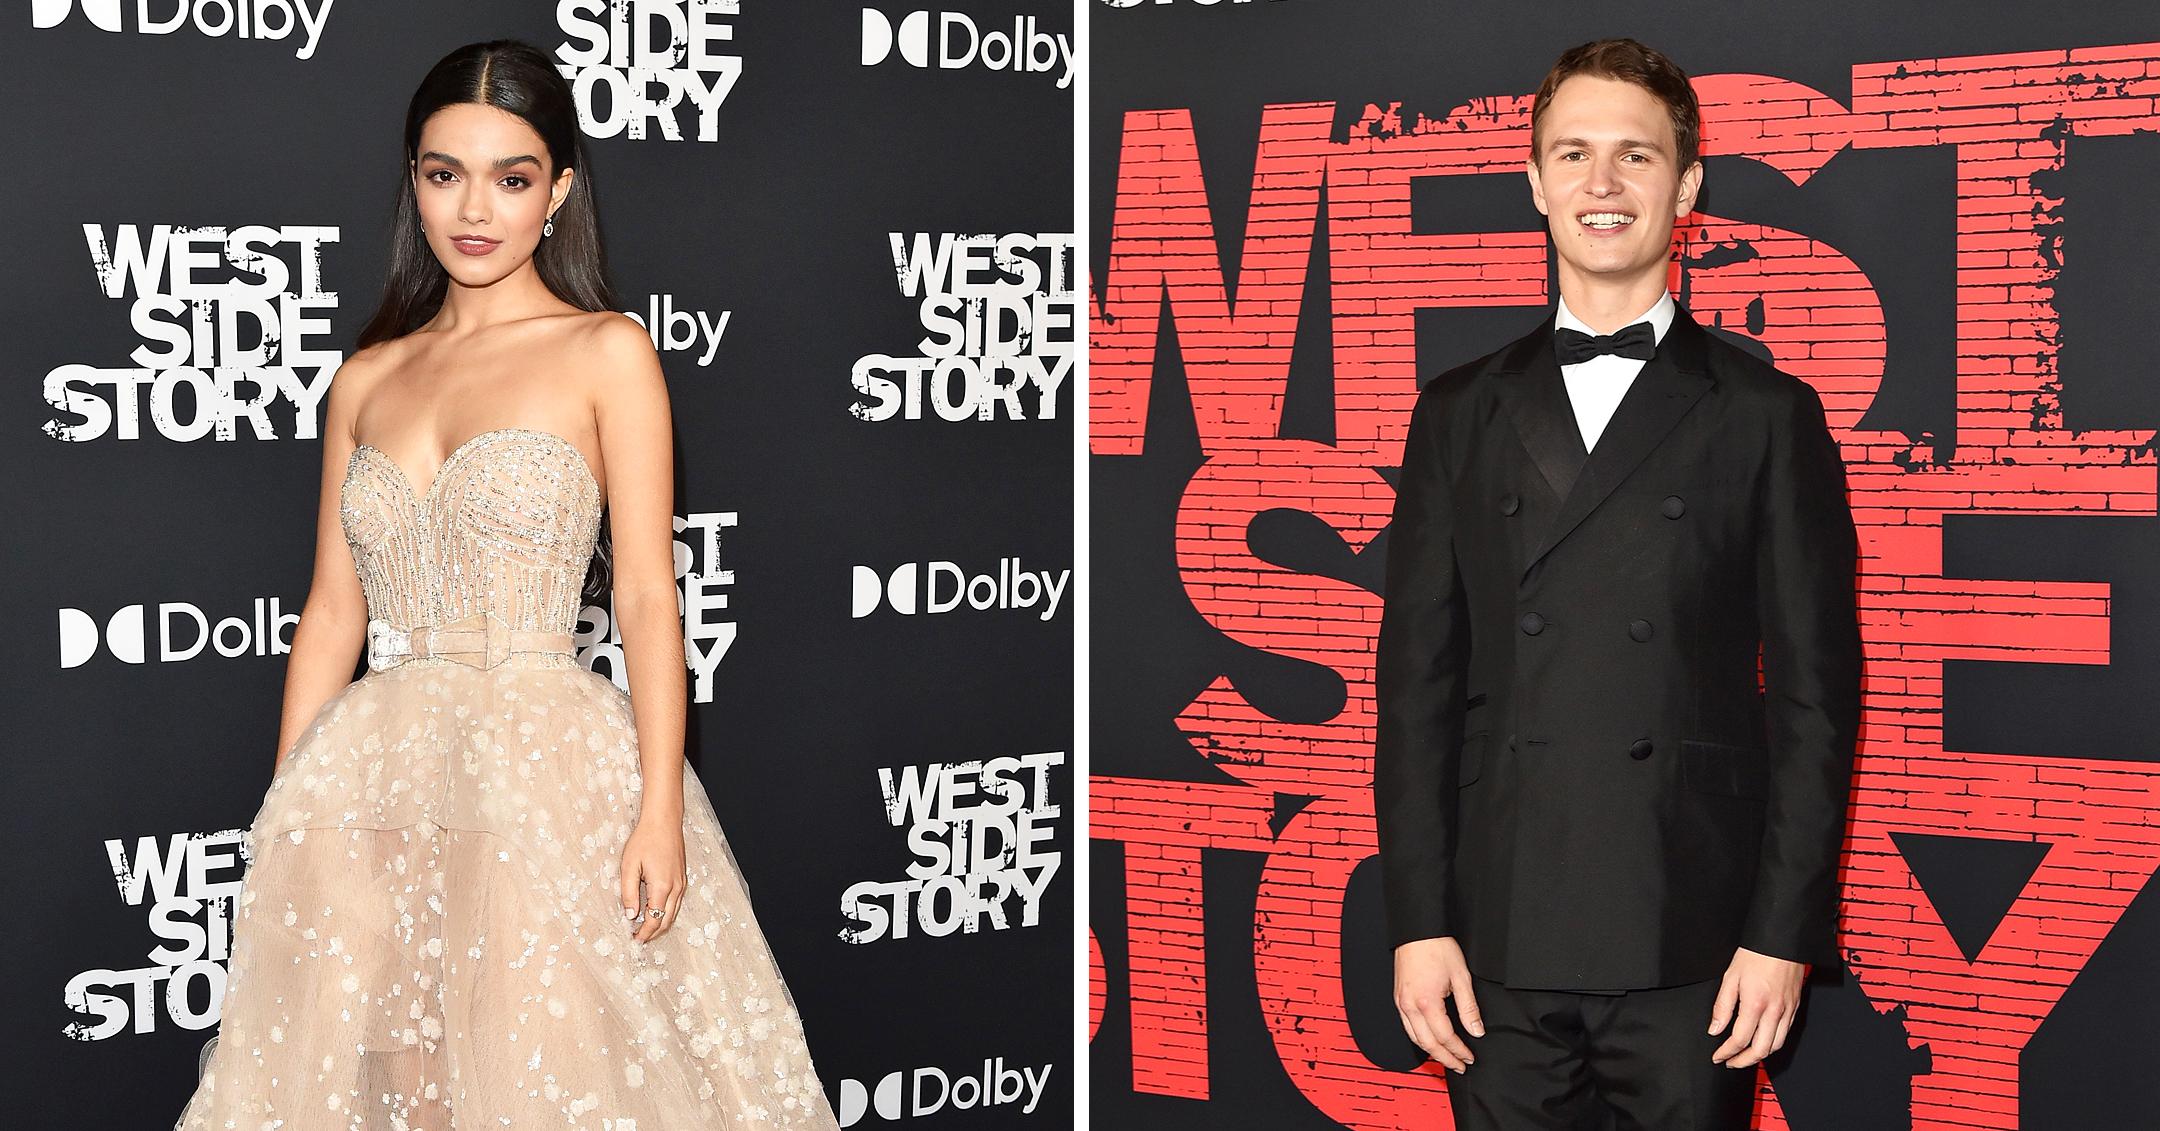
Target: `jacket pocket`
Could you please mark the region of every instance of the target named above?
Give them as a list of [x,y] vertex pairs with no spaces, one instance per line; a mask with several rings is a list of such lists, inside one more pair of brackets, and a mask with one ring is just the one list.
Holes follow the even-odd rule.
[[1759,800],[1765,799],[1768,791],[1767,751],[1761,747],[1741,746],[1697,740],[1682,740],[1682,771],[1687,785],[1695,790]]
[[1457,781],[1458,787],[1468,786],[1480,777],[1484,768],[1485,750],[1488,739],[1488,732],[1480,731],[1466,736],[1460,755]]

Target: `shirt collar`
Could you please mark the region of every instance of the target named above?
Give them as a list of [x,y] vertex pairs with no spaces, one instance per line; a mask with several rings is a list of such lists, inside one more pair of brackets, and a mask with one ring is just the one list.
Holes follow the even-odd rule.
[[[1661,295],[1648,311],[1622,324],[1624,326],[1643,321],[1649,321],[1653,328],[1655,341],[1661,343],[1675,316],[1676,304],[1670,292]],[[1598,333],[1572,314],[1563,297],[1558,299],[1555,327],[1569,329],[1592,335]]]

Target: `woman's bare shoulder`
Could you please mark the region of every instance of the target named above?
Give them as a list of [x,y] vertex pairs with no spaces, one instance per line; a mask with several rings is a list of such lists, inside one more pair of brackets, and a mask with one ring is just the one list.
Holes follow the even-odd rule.
[[395,372],[407,350],[399,339],[375,342],[356,351],[341,361],[332,377],[325,409],[328,420],[342,423],[351,435],[361,409],[385,376]]
[[406,361],[411,351],[409,336],[378,341],[355,351],[342,361],[333,379],[333,391],[340,382],[346,384],[349,390],[374,384],[383,377],[393,373]]
[[613,310],[582,314],[567,328],[559,356],[571,370],[580,386],[596,394],[603,389],[619,391],[626,379],[642,375],[660,376],[660,361],[644,326],[628,315]]
[[615,311],[586,312],[577,318],[574,333],[579,340],[579,348],[592,356],[593,360],[622,360],[642,354],[655,354],[647,329],[630,315]]

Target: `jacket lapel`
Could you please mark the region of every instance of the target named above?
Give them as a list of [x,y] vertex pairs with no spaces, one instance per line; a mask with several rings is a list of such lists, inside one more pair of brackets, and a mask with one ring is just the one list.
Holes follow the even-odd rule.
[[[1561,507],[1522,564],[1523,575],[1589,516],[1627,477],[1655,449],[1712,383],[1705,361],[1705,333],[1683,306],[1677,312],[1656,354],[1634,378],[1599,439],[1563,492]],[[1538,353],[1551,371],[1549,384],[1558,390],[1557,416],[1580,451],[1582,439],[1553,354],[1549,331]],[[1547,384],[1546,375],[1534,368],[1525,368],[1523,402],[1543,404],[1539,388]],[[1542,433],[1553,425],[1536,421],[1551,409],[1532,408],[1531,432]],[[1547,459],[1534,446],[1531,452],[1550,483]],[[1548,436],[1538,442],[1554,445]]]
[[1542,325],[1515,343],[1503,361],[1502,370],[1511,376],[1499,385],[1506,401],[1508,415],[1523,445],[1556,500],[1566,499],[1588,456],[1556,358],[1553,342],[1553,319],[1549,316]]

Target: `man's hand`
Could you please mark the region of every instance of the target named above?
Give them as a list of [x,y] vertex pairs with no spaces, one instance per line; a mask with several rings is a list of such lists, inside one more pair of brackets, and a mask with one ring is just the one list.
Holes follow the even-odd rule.
[[1394,996],[1403,1025],[1410,1038],[1433,1059],[1459,1074],[1476,1060],[1450,1020],[1444,1002],[1453,996],[1463,1029],[1473,1037],[1483,1037],[1484,1029],[1463,952],[1453,936],[1412,941],[1396,947]]
[[[1783,1047],[1797,1012],[1802,988],[1809,966],[1739,948],[1723,979],[1707,1032],[1715,1036],[1733,1021],[1737,1006],[1737,1021],[1728,1040],[1713,1053],[1713,1061],[1734,1069],[1756,1065],[1772,1052]],[[1401,961],[1398,957],[1398,984],[1400,980]]]

